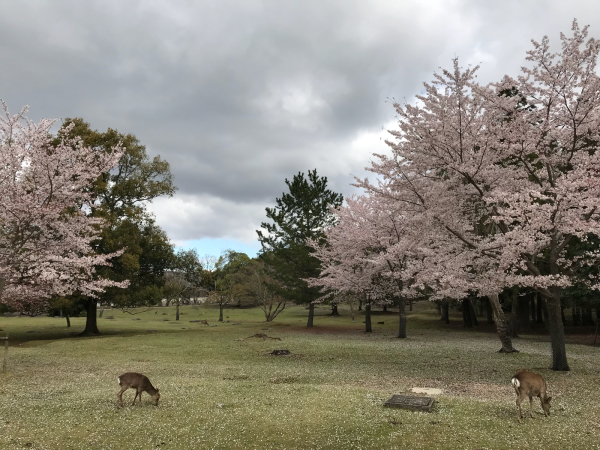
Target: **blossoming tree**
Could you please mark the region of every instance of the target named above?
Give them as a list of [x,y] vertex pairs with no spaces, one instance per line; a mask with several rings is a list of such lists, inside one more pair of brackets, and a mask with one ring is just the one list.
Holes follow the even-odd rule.
[[483,88],[474,81],[476,68],[461,71],[455,59],[453,71],[444,71],[427,89],[417,105],[395,105],[399,118],[399,130],[391,132],[395,139],[389,142],[393,155],[377,155],[370,169],[383,180],[378,186],[363,180],[358,182],[370,196],[383,197],[397,204],[396,211],[406,220],[407,226],[428,238],[422,241],[422,268],[416,276],[416,284],[432,288],[436,296],[459,298],[474,291],[491,299],[504,351],[512,351],[497,295],[506,286],[529,286],[543,294],[548,306],[554,370],[568,370],[560,296],[561,288],[577,282],[599,289],[598,279],[582,278],[580,267],[598,263],[599,254],[592,249],[574,258],[566,258],[571,245],[600,235],[600,151],[600,80],[595,71],[600,42],[587,38],[587,27],[580,30],[575,20],[572,38],[561,35],[562,52],[550,53],[548,37],[535,44],[526,59],[532,63],[517,80],[506,76],[501,82]]
[[405,219],[395,209],[396,205],[384,196],[371,196],[346,197],[346,205],[334,211],[337,219],[337,225],[326,230],[325,234],[327,244],[319,246],[314,240],[310,242],[317,258],[321,261],[322,269],[320,277],[309,280],[312,286],[323,286],[325,291],[332,291],[339,294],[354,293],[365,302],[365,321],[368,332],[370,321],[369,312],[372,303],[387,304],[394,298],[398,299],[399,311],[399,338],[406,338],[406,326],[405,299],[419,295],[419,291],[412,288],[416,273],[420,268],[418,237],[412,235],[405,227]]
[[103,220],[86,215],[85,210],[94,200],[90,187],[101,174],[109,171],[119,160],[121,149],[117,146],[110,152],[100,152],[83,146],[80,140],[67,138],[67,133],[58,133],[62,137],[57,146],[54,142],[50,130],[55,121],[43,120],[37,125],[25,118],[26,108],[12,116],[3,102],[4,114],[0,121],[0,301],[19,311],[35,314],[43,311],[47,306],[47,300],[54,295],[64,296],[76,292],[92,297],[109,286],[126,286],[126,282],[117,283],[95,277],[94,266],[109,265],[111,259],[120,255],[122,251],[106,255],[93,254],[92,247],[99,234]]

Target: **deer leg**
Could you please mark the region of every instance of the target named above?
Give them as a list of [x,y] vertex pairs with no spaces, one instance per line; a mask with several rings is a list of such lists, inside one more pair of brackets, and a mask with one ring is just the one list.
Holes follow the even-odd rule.
[[137,398],[138,394],[137,390],[136,393],[136,394],[133,401],[132,406],[135,405],[135,402]]
[[545,415],[545,417],[548,417],[548,413],[547,413],[545,408],[544,407],[544,400],[543,402],[541,395],[540,397],[540,401],[542,408],[543,411]]
[[516,402],[517,412],[517,416],[519,423],[521,422],[522,414],[521,407],[521,403],[523,398],[520,396],[518,396]]
[[118,399],[119,406],[123,407],[122,395],[125,390],[127,390],[127,388],[123,387],[121,387],[121,389],[118,393],[117,395]]
[[529,397],[530,403],[530,417],[533,418],[533,413],[532,409],[533,397]]

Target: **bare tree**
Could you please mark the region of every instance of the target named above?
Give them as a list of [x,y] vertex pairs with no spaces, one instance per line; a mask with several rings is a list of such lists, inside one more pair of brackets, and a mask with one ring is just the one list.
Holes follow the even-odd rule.
[[249,268],[249,278],[248,282],[250,292],[256,297],[258,305],[263,310],[267,323],[272,321],[286,308],[287,299],[277,294],[277,287],[280,288],[279,284],[268,272],[268,266],[259,261],[253,261]]

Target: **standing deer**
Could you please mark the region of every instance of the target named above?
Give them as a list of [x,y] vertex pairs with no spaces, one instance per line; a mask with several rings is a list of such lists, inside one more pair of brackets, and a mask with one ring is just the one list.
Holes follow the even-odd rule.
[[123,407],[122,395],[127,389],[132,388],[137,390],[132,405],[134,405],[137,398],[139,395],[139,402],[141,405],[141,394],[145,391],[151,396],[154,406],[158,406],[158,401],[160,398],[159,390],[153,387],[149,379],[145,376],[139,373],[128,372],[118,377],[118,381],[121,388],[117,395],[119,404],[119,406]]
[[521,402],[527,397],[529,397],[530,403],[530,415],[533,419],[532,405],[533,397],[539,397],[545,416],[549,416],[551,396],[547,396],[546,383],[542,376],[530,371],[525,370],[519,372],[512,378],[511,383],[514,388],[517,395],[516,406],[517,404],[517,416],[520,423],[523,416],[521,409]]

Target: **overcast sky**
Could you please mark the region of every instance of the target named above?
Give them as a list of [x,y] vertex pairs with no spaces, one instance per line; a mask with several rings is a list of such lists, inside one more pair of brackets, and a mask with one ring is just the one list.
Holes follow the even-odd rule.
[[557,45],[560,32],[570,33],[572,19],[591,25],[590,36],[600,38],[600,9],[596,1],[477,0],[303,1],[181,1],[5,0],[0,3],[0,96],[14,113],[29,104],[29,119],[81,117],[102,132],[109,127],[136,135],[151,157],[158,155],[169,162],[178,190],[174,197],[157,199],[149,206],[175,245],[196,248],[200,255],[216,254],[229,247],[253,256],[259,248],[255,231],[266,218],[265,211],[286,188],[284,180],[314,168],[329,179],[330,188],[347,196],[356,190],[350,186],[354,176],[364,177],[372,152],[385,152],[385,130],[394,127],[395,112],[389,98],[411,101],[439,67],[450,68],[455,55],[462,65],[481,64],[479,78],[481,82],[497,81],[505,74],[518,75],[531,41],[547,35]]

